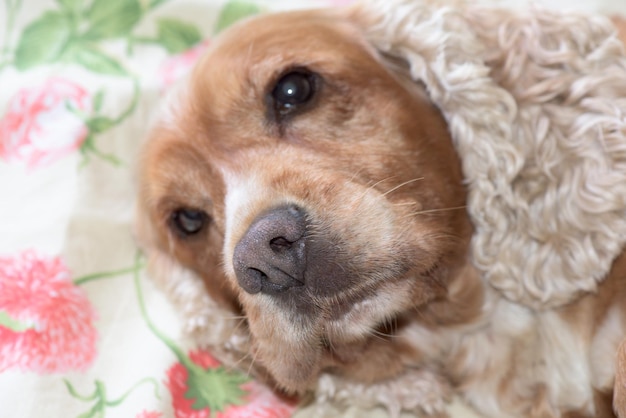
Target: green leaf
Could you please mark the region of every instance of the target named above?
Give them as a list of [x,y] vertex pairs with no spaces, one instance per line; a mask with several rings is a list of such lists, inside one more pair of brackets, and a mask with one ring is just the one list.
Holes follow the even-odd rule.
[[90,133],[84,141],[81,146],[80,151],[84,158],[82,165],[86,164],[88,162],[91,155],[92,154],[102,159],[115,166],[120,166],[122,163],[122,161],[114,155],[105,153],[101,151],[96,147],[93,134]]
[[124,37],[129,35],[135,25],[138,23],[142,16],[142,12],[141,5],[138,0],[94,0],[92,5],[87,14],[89,24],[87,30],[83,36],[85,39],[94,40],[99,40],[109,38]]
[[18,44],[15,55],[15,65],[20,70],[24,70],[34,66],[55,61],[60,57],[71,36],[71,26],[66,16],[59,12],[53,11],[45,13],[38,19],[27,26],[24,30]]
[[194,364],[192,367],[185,366],[188,370],[188,377],[187,381],[188,389],[185,394],[185,398],[194,400],[192,407],[195,410],[200,410],[208,407],[210,411],[224,411],[228,406],[235,405],[242,405],[244,402],[244,396],[248,393],[240,386],[249,380],[245,375],[235,372],[229,372],[224,367],[210,368],[205,370]]
[[245,17],[257,14],[261,11],[260,7],[256,4],[243,1],[231,0],[223,8],[218,18],[217,25],[215,29],[215,33],[218,33],[235,22]]
[[9,329],[15,332],[22,332],[34,328],[33,324],[29,324],[15,319],[10,316],[7,312],[0,310],[0,325]]
[[157,21],[158,31],[158,41],[166,48],[169,53],[175,54],[186,50],[198,43],[202,37],[200,32],[195,26],[173,19],[162,18]]
[[74,62],[82,66],[91,71],[102,74],[117,76],[127,76],[128,73],[117,60],[110,57],[97,49],[95,46],[87,44],[76,44],[64,57],[66,60]]
[[82,395],[78,393],[78,392],[72,384],[68,380],[64,378],[63,380],[71,396],[77,399],[83,400],[84,401],[88,401],[95,400],[99,395],[98,389],[96,387],[96,390],[90,395]]
[[95,112],[99,112],[101,110],[103,101],[104,101],[104,91],[102,90],[98,90],[94,96],[93,103],[93,108]]
[[110,118],[103,116],[97,116],[91,119],[86,122],[90,132],[94,134],[100,133],[105,131],[116,125],[116,121]]

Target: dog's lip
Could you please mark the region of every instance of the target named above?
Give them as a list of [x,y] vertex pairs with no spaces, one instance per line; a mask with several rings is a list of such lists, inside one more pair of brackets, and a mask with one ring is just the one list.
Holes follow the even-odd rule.
[[296,289],[301,288],[305,285],[305,281],[297,278],[279,269],[275,269],[274,274],[270,277],[266,275],[267,279],[262,283],[260,291],[267,294],[278,294],[283,293],[290,289]]
[[[320,318],[331,321],[341,320],[351,312],[353,306],[374,296],[380,288],[389,282],[388,280],[378,280],[370,281],[367,285],[363,285],[362,280],[356,280],[361,276],[357,273],[351,273],[350,278],[343,278],[348,285],[338,291],[324,291],[323,284],[326,280],[323,275],[314,276],[314,272],[306,270],[303,275],[302,280],[289,276],[292,285],[268,282],[264,283],[263,293],[274,295],[273,301],[278,304],[281,308],[298,313],[309,319]],[[401,281],[410,280],[415,276],[409,273],[412,269],[406,268],[392,281]]]

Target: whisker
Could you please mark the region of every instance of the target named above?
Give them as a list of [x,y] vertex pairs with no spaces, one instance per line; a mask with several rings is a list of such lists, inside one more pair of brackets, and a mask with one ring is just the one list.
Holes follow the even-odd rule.
[[393,179],[396,176],[389,176],[391,177],[384,178],[376,182],[375,182],[369,186],[368,185],[368,189],[371,189],[386,181]]
[[467,205],[461,205],[463,206],[449,207],[450,208],[431,209],[419,211],[412,213],[415,215],[430,213],[433,213],[447,211],[458,210],[467,208]]
[[381,331],[374,329],[369,329],[369,334],[373,337],[378,339],[382,341],[385,341],[392,338],[397,337],[396,335],[385,333]]
[[256,361],[257,361],[257,357],[258,353],[254,353],[254,357],[253,355],[250,364],[246,373],[249,376],[253,375],[252,374],[251,372]]
[[396,206],[413,206],[421,204],[418,202],[412,201],[414,202],[406,202],[394,203],[391,205]]
[[222,316],[223,319],[228,320],[244,320],[248,318],[244,315],[236,315],[234,316]]
[[248,350],[248,352],[235,362],[227,367],[226,370],[230,372],[240,370],[239,365],[252,356],[251,355],[251,354]]
[[423,320],[427,319],[426,315],[425,314],[421,308],[423,308],[419,305],[414,305],[412,309],[414,310],[418,317],[422,319]]
[[238,320],[236,325],[234,326],[230,336],[229,339],[238,332],[240,327],[244,325],[246,322],[247,318],[244,316],[245,317],[240,317],[240,319]]
[[462,205],[462,206],[443,208],[429,209],[412,212],[404,216],[403,218],[411,217],[419,215],[436,213],[457,210],[466,209],[468,205]]
[[389,176],[391,177],[384,178],[372,184],[365,189],[362,194],[356,201],[359,202],[363,200],[363,199],[369,191],[373,189],[380,184],[386,181],[388,181],[394,178],[396,176]]
[[385,196],[395,191],[404,186],[415,182],[418,181],[424,180],[424,177],[418,177],[420,178],[415,178],[404,182],[398,185],[397,185],[384,193],[383,192],[383,196]]
[[360,168],[360,169],[353,173],[352,177],[351,177],[349,182],[353,182],[357,177],[364,169],[365,168]]

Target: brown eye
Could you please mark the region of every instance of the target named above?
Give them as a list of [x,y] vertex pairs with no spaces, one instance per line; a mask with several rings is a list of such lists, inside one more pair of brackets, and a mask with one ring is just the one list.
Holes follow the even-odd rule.
[[281,77],[276,84],[272,92],[272,96],[277,111],[282,114],[288,113],[295,109],[299,106],[307,103],[313,98],[315,91],[315,80],[313,74],[302,71],[293,71]]
[[171,214],[171,222],[174,228],[180,233],[186,236],[197,234],[203,229],[208,222],[208,216],[204,211],[192,209],[178,209]]

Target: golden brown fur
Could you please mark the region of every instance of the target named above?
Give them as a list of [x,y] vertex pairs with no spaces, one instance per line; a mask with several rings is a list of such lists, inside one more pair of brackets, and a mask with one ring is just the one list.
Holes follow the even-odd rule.
[[[489,416],[544,417],[612,417],[612,402],[619,416],[626,417],[626,349],[618,348],[626,327],[626,255],[619,256],[596,292],[583,294],[569,303],[543,310],[510,301],[489,285],[471,261],[472,222],[466,211],[467,191],[459,157],[445,119],[422,86],[410,80],[405,63],[377,52],[365,35],[367,22],[357,10],[322,10],[268,16],[242,23],[221,36],[199,63],[189,81],[174,96],[153,131],[143,157],[137,231],[152,263],[152,270],[186,310],[215,302],[225,315],[245,315],[245,322],[230,332],[223,356],[290,392],[335,392],[317,383],[331,375],[356,394],[358,385],[379,385],[382,392],[393,379],[410,381],[424,369],[441,381],[441,398],[446,398],[448,383],[480,411]],[[305,285],[277,294],[246,292],[237,281],[236,248],[260,216],[286,204],[306,213],[308,261]],[[283,75],[304,69],[318,77],[315,93],[301,110],[281,116],[271,104],[273,90]],[[202,229],[187,236],[176,230],[172,215],[181,209],[192,209],[207,214]],[[181,272],[202,283],[211,301],[197,303],[176,277]],[[211,323],[192,325],[200,341],[211,341]],[[442,412],[438,401],[415,406],[431,413]]]

